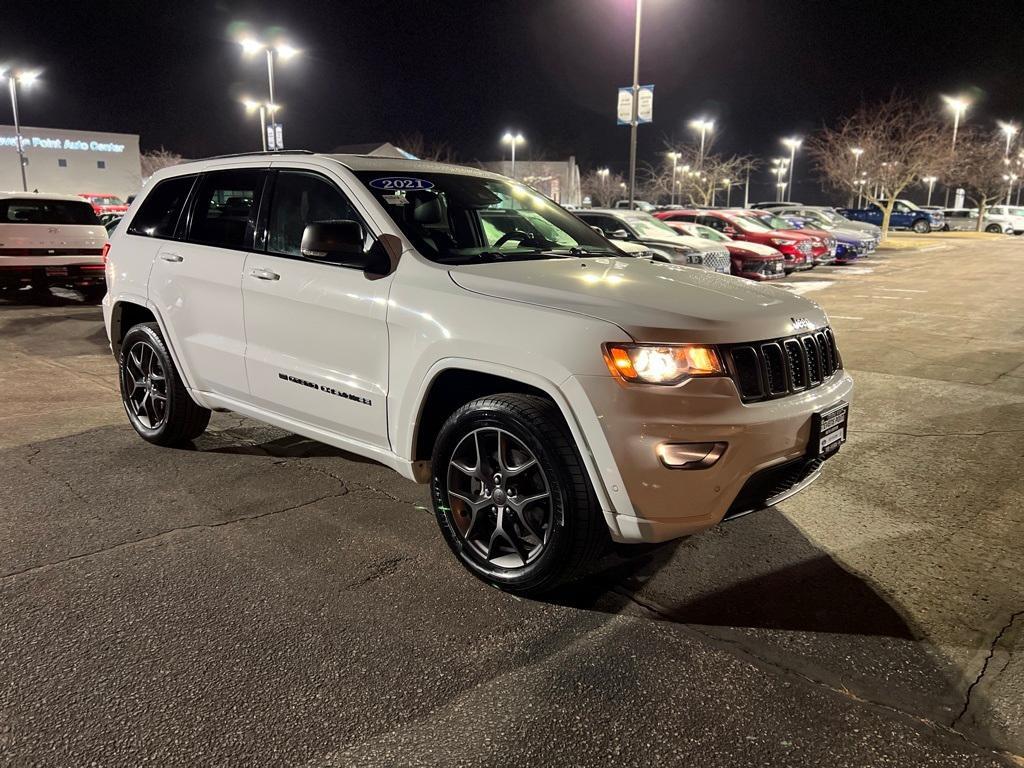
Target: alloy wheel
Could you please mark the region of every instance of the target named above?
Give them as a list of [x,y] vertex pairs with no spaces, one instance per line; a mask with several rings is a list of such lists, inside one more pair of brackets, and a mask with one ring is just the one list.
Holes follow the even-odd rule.
[[550,538],[554,517],[553,501],[548,480],[536,456],[520,439],[500,428],[487,427],[474,430],[463,437],[454,450],[448,469],[449,512],[457,534],[474,553],[492,565],[504,568],[520,568],[536,560],[542,553]]
[[128,350],[124,364],[124,396],[125,404],[140,423],[149,430],[158,429],[167,418],[167,378],[155,349],[149,344],[143,341],[138,341]]

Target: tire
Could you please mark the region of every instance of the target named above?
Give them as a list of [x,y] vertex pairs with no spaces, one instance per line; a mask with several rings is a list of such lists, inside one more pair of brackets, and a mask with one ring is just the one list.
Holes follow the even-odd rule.
[[611,539],[575,443],[556,404],[537,395],[499,394],[472,401],[454,412],[442,427],[433,453],[431,490],[434,511],[443,536],[461,564],[481,580],[517,595],[540,595],[583,576],[597,562]]
[[913,231],[918,234],[926,234],[931,232],[931,226],[929,222],[923,219],[919,219],[913,223]]
[[997,224],[991,224],[987,226],[985,231],[989,233],[993,233],[1002,234],[1002,227]]
[[162,338],[157,323],[149,322],[133,326],[126,334],[121,345],[118,363],[122,401],[132,427],[144,439],[159,446],[175,446],[189,443],[204,432],[212,413],[194,402],[187,391]]

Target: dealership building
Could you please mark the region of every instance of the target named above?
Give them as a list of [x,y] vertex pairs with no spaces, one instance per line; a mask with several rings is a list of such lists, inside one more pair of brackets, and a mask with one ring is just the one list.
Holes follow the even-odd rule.
[[[139,191],[142,185],[138,135],[130,134],[76,131],[22,126],[21,131],[28,190],[63,194],[108,193],[124,198]],[[0,191],[21,191],[22,187],[15,127],[0,125]]]

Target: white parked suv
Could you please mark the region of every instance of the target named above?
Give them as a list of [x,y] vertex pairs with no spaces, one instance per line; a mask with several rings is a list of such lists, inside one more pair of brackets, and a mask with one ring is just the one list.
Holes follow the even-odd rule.
[[626,256],[580,219],[520,183],[484,171],[436,163],[359,156],[273,153],[197,161],[157,172],[111,238],[104,314],[128,419],[142,438],[163,446],[189,441],[204,432],[211,410],[233,411],[379,461],[414,481],[429,483],[439,527],[459,560],[475,575],[511,591],[536,594],[584,574],[607,542],[659,542],[697,532],[728,518],[771,505],[808,484],[844,441],[851,388],[824,312],[816,304],[788,292],[699,269]]
[[[1024,208],[1016,206],[1000,205],[990,206],[986,211],[986,220],[997,223],[1002,226],[1004,232],[1019,235],[1024,234]],[[986,231],[992,231],[992,230],[986,227]]]
[[88,202],[77,196],[20,192],[0,192],[0,289],[16,290],[30,285],[35,291],[46,290],[52,285],[80,289],[88,300],[99,300],[104,292],[103,250],[107,242],[107,233]]

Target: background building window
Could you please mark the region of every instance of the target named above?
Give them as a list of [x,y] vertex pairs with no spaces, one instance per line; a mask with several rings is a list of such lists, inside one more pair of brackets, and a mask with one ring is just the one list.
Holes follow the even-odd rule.
[[58,166],[63,168],[68,166],[68,162],[67,159],[61,158],[59,159],[58,160]]
[[101,169],[105,169],[106,168],[106,164],[104,160],[98,160],[97,163],[97,168]]

